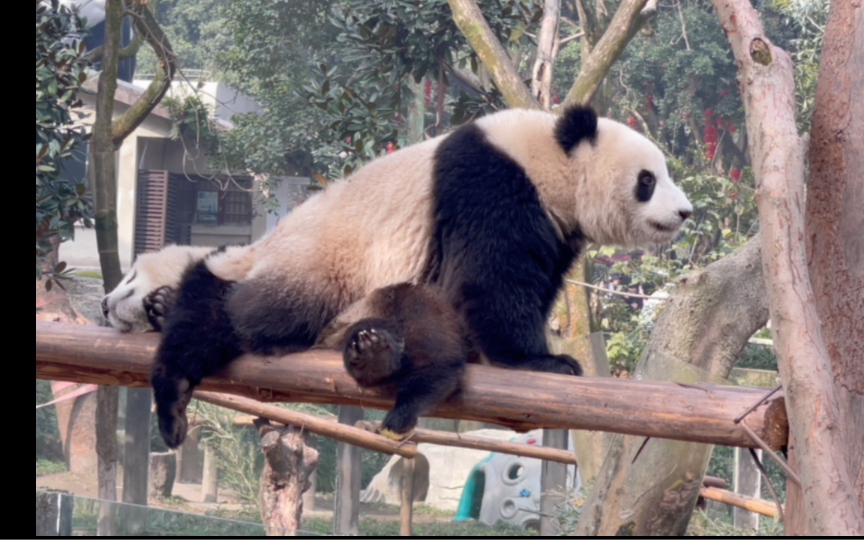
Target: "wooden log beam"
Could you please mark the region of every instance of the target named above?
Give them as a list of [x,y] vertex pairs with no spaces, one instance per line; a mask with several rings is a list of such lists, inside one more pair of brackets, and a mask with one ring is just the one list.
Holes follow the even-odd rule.
[[778,508],[776,504],[765,500],[746,497],[737,494],[733,492],[713,487],[702,487],[700,490],[700,496],[707,499],[727,504],[735,507],[740,508],[769,517],[774,517],[777,512]]
[[207,392],[194,392],[194,398],[212,404],[258,417],[265,418],[271,421],[298,427],[329,438],[385,454],[395,454],[408,458],[414,458],[417,453],[416,445],[410,444],[403,444],[352,426],[346,426],[330,420],[319,418],[309,415],[268,405],[243,397]]
[[[521,431],[539,428],[595,430],[740,447],[756,447],[741,426],[745,424],[776,449],[785,444],[787,429],[781,393],[759,407],[738,426],[732,420],[765,395],[764,389],[593,378],[580,378],[471,365],[467,368],[461,392],[434,410],[429,416],[491,422]],[[314,350],[279,358],[248,356],[237,360],[217,376],[206,379],[198,390],[242,395],[259,401],[324,403],[389,409],[393,402],[392,394],[385,390],[360,388],[344,370],[340,355],[332,351]],[[158,342],[156,334],[122,335],[112,329],[36,322],[36,378],[136,387],[147,386],[150,367]]]
[[[499,441],[491,439],[454,433],[417,428],[409,439],[413,443],[425,443],[478,450],[486,450],[493,452],[530,458],[534,458],[552,462],[576,465],[576,458],[574,452],[552,448],[505,441]],[[372,432],[377,432],[381,422],[360,422],[357,426]]]

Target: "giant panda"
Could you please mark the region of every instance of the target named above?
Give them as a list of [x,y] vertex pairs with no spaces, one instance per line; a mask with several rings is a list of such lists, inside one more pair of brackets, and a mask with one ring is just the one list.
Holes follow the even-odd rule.
[[[401,283],[412,287],[401,291],[427,307],[427,314],[449,308],[461,327],[451,342],[439,344],[442,349],[473,350],[494,365],[572,375],[582,374],[578,362],[568,356],[549,353],[543,327],[563,276],[586,242],[627,246],[669,242],[692,211],[692,205],[670,179],[662,152],[646,138],[623,124],[598,117],[589,107],[573,107],[559,116],[541,111],[507,110],[483,117],[446,135],[403,149],[369,163],[345,181],[335,183],[294,210],[274,231],[250,246],[229,248],[207,256],[188,267],[166,320],[152,378],[161,434],[171,448],[180,445],[186,433],[185,409],[195,386],[244,352],[271,354],[301,351],[321,342],[340,344],[350,373],[352,356],[370,370],[391,357],[375,348],[385,334],[384,343],[407,343],[404,334],[417,324],[393,328],[381,323],[405,314],[388,312],[375,296]],[[421,411],[441,396],[441,388],[419,382],[412,391]],[[398,435],[410,427],[416,416],[404,423],[383,426]],[[363,381],[362,368],[351,374]],[[430,328],[443,321],[429,320]],[[390,302],[394,310],[405,306]]]

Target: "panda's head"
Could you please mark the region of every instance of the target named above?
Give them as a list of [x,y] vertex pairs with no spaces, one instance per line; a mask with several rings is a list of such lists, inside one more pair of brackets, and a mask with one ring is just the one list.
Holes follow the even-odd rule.
[[669,242],[692,212],[693,208],[686,196],[670,179],[665,158],[661,150],[647,138],[625,125],[605,118],[598,119],[594,111],[586,107],[575,107],[568,110],[555,122],[555,140],[569,160],[570,182],[575,182],[576,199],[573,203],[580,228],[587,238],[598,243],[630,246]]
[[144,304],[145,298],[151,293],[163,287],[175,288],[179,286],[184,273],[191,264],[205,258],[214,249],[188,246],[168,246],[160,251],[139,255],[129,272],[115,289],[103,298],[102,303],[103,316],[109,325],[123,332],[141,333],[154,330],[148,319]]

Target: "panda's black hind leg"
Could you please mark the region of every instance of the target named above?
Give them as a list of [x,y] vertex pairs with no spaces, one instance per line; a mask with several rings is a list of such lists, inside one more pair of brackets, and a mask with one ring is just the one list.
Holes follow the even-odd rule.
[[401,440],[407,438],[417,425],[418,417],[431,409],[451,396],[458,388],[464,372],[464,363],[433,365],[413,370],[399,381],[395,403],[382,422],[380,433],[389,438],[396,440]]
[[360,386],[369,387],[385,384],[399,374],[403,364],[403,341],[398,328],[393,322],[384,319],[371,318],[360,321],[349,328],[345,335],[343,346],[343,359],[346,370],[357,382]]

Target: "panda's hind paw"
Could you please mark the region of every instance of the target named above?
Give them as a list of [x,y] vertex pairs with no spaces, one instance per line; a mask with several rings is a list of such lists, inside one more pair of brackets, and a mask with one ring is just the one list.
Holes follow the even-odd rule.
[[398,433],[394,431],[387,429],[379,429],[379,434],[384,437],[393,441],[407,441],[414,434],[415,430],[412,429],[404,433]]
[[168,312],[176,297],[176,288],[167,287],[160,287],[144,297],[143,304],[148,320],[155,330],[159,331],[163,328]]
[[346,341],[343,352],[344,365],[349,374],[362,386],[377,386],[396,373],[400,369],[402,350],[401,345],[389,331],[364,324],[349,331],[349,337]]

